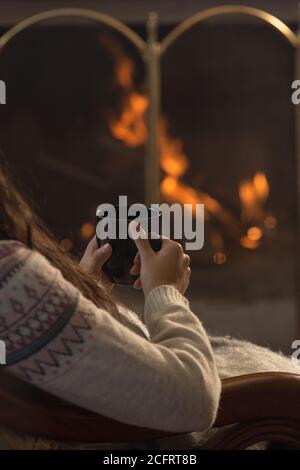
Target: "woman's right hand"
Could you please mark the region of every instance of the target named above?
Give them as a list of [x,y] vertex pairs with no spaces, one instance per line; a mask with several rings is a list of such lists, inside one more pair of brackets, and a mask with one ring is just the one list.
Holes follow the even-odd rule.
[[[138,253],[135,259],[134,264],[131,270],[131,274],[139,274],[139,278],[135,281],[134,288],[142,288],[145,296],[149,294],[151,290],[161,285],[170,285],[174,287],[184,294],[187,289],[191,272],[190,266],[190,259],[188,255],[183,252],[182,246],[178,243],[162,237],[162,244],[161,248],[158,252],[154,252],[148,239],[146,238],[142,227],[140,227],[141,236],[134,240],[138,249]],[[132,226],[136,232],[138,231],[136,222],[131,222]]]

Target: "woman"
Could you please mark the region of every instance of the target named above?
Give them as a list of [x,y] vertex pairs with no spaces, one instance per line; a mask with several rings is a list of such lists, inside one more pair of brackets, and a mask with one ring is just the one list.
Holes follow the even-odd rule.
[[132,268],[132,272],[140,275],[135,287],[142,287],[145,297],[144,324],[134,314],[117,304],[104,281],[98,278],[102,266],[111,254],[110,244],[98,249],[94,238],[90,243],[79,266],[71,257],[64,253],[33,212],[2,169],[0,175],[0,339],[5,340],[7,351],[7,371],[69,401],[103,415],[134,425],[173,432],[204,431],[212,425],[216,415],[220,393],[220,382],[209,340],[199,320],[190,310],[188,300],[183,296],[189,283],[189,257],[184,254],[180,245],[169,240],[164,240],[160,252],[154,254],[147,239],[136,240],[139,253]]

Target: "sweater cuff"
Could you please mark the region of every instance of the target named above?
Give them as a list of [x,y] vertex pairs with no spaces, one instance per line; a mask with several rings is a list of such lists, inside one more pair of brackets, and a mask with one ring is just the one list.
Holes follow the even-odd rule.
[[189,308],[189,302],[175,287],[167,285],[163,285],[155,288],[148,294],[145,300],[145,313],[148,312],[150,313],[157,312],[165,305],[171,304],[175,304],[180,305],[184,307]]

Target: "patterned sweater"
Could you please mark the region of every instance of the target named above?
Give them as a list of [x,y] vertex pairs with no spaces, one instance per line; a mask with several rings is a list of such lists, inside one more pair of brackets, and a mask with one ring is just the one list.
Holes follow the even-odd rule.
[[121,421],[141,426],[175,432],[184,432],[207,429],[212,423],[216,414],[220,391],[220,382],[209,340],[198,318],[190,311],[187,299],[171,286],[161,286],[150,292],[145,301],[144,323],[132,312],[120,308],[125,324],[121,323],[108,312],[97,307],[83,296],[45,257],[15,241],[1,241],[0,246],[0,339],[5,341],[7,352],[7,369],[13,374],[73,403]]

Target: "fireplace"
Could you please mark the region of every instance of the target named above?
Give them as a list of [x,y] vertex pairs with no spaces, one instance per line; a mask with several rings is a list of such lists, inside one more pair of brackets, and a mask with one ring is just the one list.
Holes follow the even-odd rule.
[[[291,28],[256,10],[244,7],[222,7],[202,12],[178,27],[157,25],[155,15],[150,16],[147,29],[142,23],[129,28],[96,14],[83,14],[86,10],[69,10],[29,21],[17,35],[2,35],[1,77],[8,84],[7,105],[0,108],[2,147],[14,165],[24,187],[39,203],[40,211],[66,250],[79,253],[93,232],[96,205],[101,202],[115,202],[119,194],[126,194],[131,201],[196,203],[203,202],[206,208],[205,249],[191,254],[193,273],[189,295],[195,310],[213,332],[235,334],[289,351],[290,344],[296,336],[296,276],[298,208],[294,109],[290,97],[290,86],[295,74],[294,59],[297,39]],[[130,302],[141,303],[140,297],[125,291]]]

